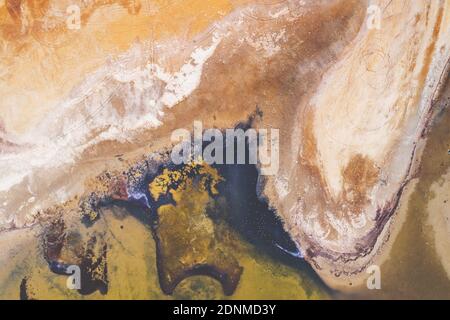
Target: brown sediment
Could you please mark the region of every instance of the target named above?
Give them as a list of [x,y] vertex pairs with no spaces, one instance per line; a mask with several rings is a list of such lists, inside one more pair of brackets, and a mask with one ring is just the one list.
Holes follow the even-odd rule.
[[7,0],[6,3],[6,7],[9,13],[13,19],[18,20],[20,17],[21,13],[21,9],[20,7],[22,0]]
[[379,169],[377,168],[372,160],[358,153],[357,155],[353,156],[345,168],[342,173],[344,186],[343,187],[343,197],[345,202],[349,203],[351,212],[357,212],[363,208],[368,203],[367,193],[375,184],[379,177]]
[[80,271],[80,279],[81,287],[78,292],[83,295],[88,295],[98,290],[101,294],[106,295],[108,288],[107,255],[107,245],[104,238],[104,232],[95,231],[89,231],[82,235],[83,224],[75,222],[75,230],[73,225],[69,228],[67,227],[62,214],[59,212],[53,215],[52,219],[44,224],[41,239],[41,245],[43,257],[47,262],[50,270],[56,274],[69,276],[68,268],[71,266],[77,266]]
[[110,183],[110,191],[109,189],[108,193],[111,197],[114,200],[118,200],[127,201],[129,197],[127,189],[126,180],[120,177]]
[[53,261],[57,261],[60,257],[61,253],[65,240],[66,235],[65,230],[66,228],[64,222],[60,216],[55,220],[50,222],[46,228],[46,232],[44,233],[43,240],[43,244],[44,258],[49,262]]
[[442,21],[444,13],[444,8],[440,7],[438,10],[438,14],[432,33],[432,40],[425,53],[425,58],[424,65],[420,74],[420,81],[421,85],[424,85],[427,76],[428,76],[430,69],[431,64],[434,54],[436,50],[436,46],[442,24]]

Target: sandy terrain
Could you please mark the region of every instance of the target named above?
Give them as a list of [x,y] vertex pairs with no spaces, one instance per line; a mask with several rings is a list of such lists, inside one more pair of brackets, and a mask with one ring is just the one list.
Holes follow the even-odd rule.
[[[116,177],[152,153],[161,153],[171,148],[170,136],[173,129],[191,128],[194,120],[201,120],[205,127],[232,128],[258,111],[263,114],[252,123],[255,128],[276,128],[280,130],[280,169],[276,175],[260,179],[262,193],[284,221],[285,228],[307,260],[327,284],[334,288],[348,287],[349,282],[360,284],[367,268],[377,253],[390,247],[382,245],[403,219],[393,217],[419,164],[428,126],[448,71],[450,27],[450,3],[446,1],[370,1],[382,11],[380,29],[369,28],[368,2],[355,0],[312,1],[140,1],[78,2],[82,12],[80,30],[68,30],[64,14],[68,1],[31,1],[10,0],[0,3],[1,48],[0,81],[0,231],[7,232],[34,226],[57,210],[70,213],[79,210],[79,200],[94,192],[108,192],[108,187],[97,177],[106,171]],[[445,217],[430,215],[432,224]]]

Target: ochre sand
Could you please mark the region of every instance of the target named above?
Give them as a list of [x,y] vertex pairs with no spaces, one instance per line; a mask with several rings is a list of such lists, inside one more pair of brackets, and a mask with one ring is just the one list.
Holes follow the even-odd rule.
[[[283,265],[260,253],[243,240],[235,252],[244,270],[237,288],[231,297],[225,296],[219,283],[209,277],[199,276],[189,278],[181,282],[171,296],[165,295],[160,289],[156,267],[156,258],[155,243],[148,228],[131,216],[126,216],[122,219],[115,218],[110,210],[106,210],[103,215],[108,226],[108,231],[105,237],[109,247],[108,254],[108,269],[109,289],[107,294],[103,295],[98,292],[85,296],[78,294],[76,290],[67,290],[66,285],[67,277],[54,274],[50,272],[40,249],[36,247],[35,233],[28,229],[24,232],[17,231],[1,234],[2,248],[4,253],[14,250],[15,254],[3,255],[0,262],[4,266],[0,272],[0,282],[2,289],[1,299],[18,299],[20,295],[20,283],[25,276],[32,295],[28,298],[41,299],[203,299],[326,299],[328,295],[325,289],[310,280],[302,272]],[[117,212],[124,209],[111,208]]]

